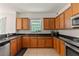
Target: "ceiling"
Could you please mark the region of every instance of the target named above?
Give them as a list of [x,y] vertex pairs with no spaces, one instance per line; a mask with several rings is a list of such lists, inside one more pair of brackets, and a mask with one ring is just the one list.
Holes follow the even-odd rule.
[[68,4],[66,3],[5,3],[5,5],[12,7],[18,12],[55,12],[53,13],[58,12],[56,11],[62,8]]
[[[65,7],[68,3],[3,3],[2,5],[8,6],[8,7],[11,7],[12,9],[15,10],[17,13],[20,13],[20,14],[22,13],[23,14],[23,13],[28,13],[28,14],[31,13],[31,14],[46,14],[46,13],[51,14],[52,13],[52,14],[57,14],[58,11]],[[1,5],[1,4],[0,4]]]

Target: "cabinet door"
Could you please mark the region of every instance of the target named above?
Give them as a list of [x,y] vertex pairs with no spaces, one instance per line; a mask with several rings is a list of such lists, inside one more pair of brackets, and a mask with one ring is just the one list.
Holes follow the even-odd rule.
[[14,39],[10,41],[10,48],[11,56],[13,56],[17,54],[17,41],[18,40]]
[[53,39],[50,37],[46,37],[45,42],[45,47],[48,48],[52,48],[53,46]]
[[28,18],[24,18],[22,19],[23,21],[22,25],[23,23],[23,29],[25,30],[29,30],[30,28],[30,20]]
[[72,15],[72,8],[71,7],[65,11],[65,28],[67,29],[71,28],[71,22],[70,18]]
[[44,18],[44,30],[50,30],[50,18]]
[[57,43],[57,49],[56,49],[59,54],[60,52],[60,40],[56,38],[57,40],[56,45]]
[[22,47],[22,42],[21,44],[22,40],[21,42],[21,37],[17,37],[17,47],[18,53],[20,51]]
[[31,42],[31,47],[36,48],[37,46],[37,37],[31,37],[31,38],[30,42],[31,40],[30,44]]
[[63,56],[65,55],[65,46],[64,41],[60,40],[60,55]]
[[31,43],[30,41],[30,37],[28,36],[23,36],[22,39],[22,47],[25,48],[29,48]]
[[53,43],[55,50],[57,45],[56,43],[56,39],[57,38],[53,37],[54,41]]
[[17,18],[16,21],[16,29],[18,30],[22,29],[22,19],[21,18]]
[[38,47],[40,48],[44,48],[45,46],[45,37],[38,37]]
[[57,29],[58,30],[60,25],[59,21],[60,23],[60,18],[59,17],[60,16],[56,17],[55,22],[55,29]]
[[75,15],[79,13],[79,3],[72,3],[71,5],[73,9],[73,15]]
[[60,29],[64,29],[65,27],[65,23],[64,14],[63,12],[60,16]]
[[52,30],[56,29],[54,28],[55,26],[54,21],[55,23],[54,19],[55,21],[55,18],[51,18],[50,21],[50,29]]

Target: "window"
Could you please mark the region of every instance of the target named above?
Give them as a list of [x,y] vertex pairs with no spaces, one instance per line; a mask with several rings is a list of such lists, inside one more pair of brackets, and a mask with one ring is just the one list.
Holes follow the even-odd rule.
[[40,32],[42,27],[41,20],[31,20],[31,30],[34,32]]

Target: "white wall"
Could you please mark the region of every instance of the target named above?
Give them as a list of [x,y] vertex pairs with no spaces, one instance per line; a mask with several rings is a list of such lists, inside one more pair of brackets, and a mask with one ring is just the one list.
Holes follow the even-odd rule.
[[6,27],[4,35],[6,33],[15,33],[16,31],[16,14],[15,10],[14,10],[11,8],[7,6],[3,5],[0,4],[0,16],[6,17]]

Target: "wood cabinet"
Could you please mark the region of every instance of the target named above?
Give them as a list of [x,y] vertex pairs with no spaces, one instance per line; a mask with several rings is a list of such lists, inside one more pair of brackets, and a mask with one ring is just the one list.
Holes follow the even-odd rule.
[[22,25],[22,29],[25,30],[29,30],[30,28],[30,20],[27,18],[23,18],[22,21],[23,21]]
[[63,40],[60,40],[60,55],[63,56],[65,55],[65,44]]
[[60,54],[58,55],[64,56],[65,54],[65,45],[63,40],[58,38],[54,37],[54,49],[56,49],[56,51]]
[[44,27],[44,30],[50,30],[50,18],[44,18],[43,21],[44,25],[43,23]]
[[20,52],[22,47],[22,42],[21,37],[17,37],[16,40],[17,38],[17,52]]
[[16,38],[10,41],[10,52],[11,56],[13,56],[17,54],[17,39]]
[[38,37],[38,47],[40,48],[44,48],[45,46],[45,37]]
[[50,21],[50,30],[54,30],[55,28],[55,18],[51,18]]
[[17,30],[21,30],[22,28],[22,19],[20,18],[16,18],[16,28]]
[[36,48],[37,46],[37,37],[31,37],[30,42],[31,40],[30,44],[31,43],[30,47]]
[[73,15],[79,14],[79,3],[72,3],[71,6],[73,11]]
[[23,36],[22,39],[22,47],[25,48],[29,48],[31,44],[30,40],[30,36]]
[[69,8],[64,12],[65,14],[65,27],[66,29],[70,29],[71,27],[71,22],[70,18],[72,15],[72,8],[71,7]]
[[55,18],[55,28],[56,30],[60,29],[60,20],[59,16]]
[[65,29],[65,24],[64,13],[63,13],[59,16],[60,18],[60,29]]
[[56,41],[57,47],[56,48],[58,49],[56,49],[59,54],[60,52],[60,39],[56,38],[57,43]]
[[10,41],[10,54],[11,56],[15,56],[19,51],[20,53],[20,51],[22,48],[22,42],[21,44],[22,40],[21,42],[21,37],[17,37],[13,39]]
[[49,48],[53,48],[53,38],[51,37],[46,37],[45,42],[45,47]]
[[53,46],[56,50],[57,44],[56,42],[57,42],[54,36],[53,39],[53,45],[55,46]]

